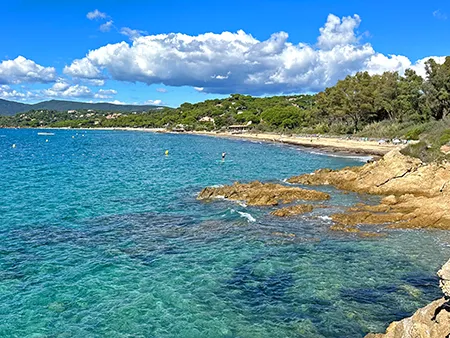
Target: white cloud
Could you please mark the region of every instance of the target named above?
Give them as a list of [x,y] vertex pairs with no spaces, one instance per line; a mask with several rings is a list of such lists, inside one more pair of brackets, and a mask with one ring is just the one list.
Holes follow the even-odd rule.
[[54,67],[44,67],[22,56],[18,56],[15,60],[5,60],[0,63],[0,84],[36,83],[46,83],[54,81],[56,78],[56,71]]
[[288,34],[284,32],[275,33],[268,40],[260,41],[241,30],[235,33],[225,32],[219,34],[209,33],[193,36],[177,33],[142,36],[134,38],[131,43],[123,42],[107,45],[91,51],[83,58],[75,61],[64,69],[64,73],[75,77],[93,79],[103,79],[105,74],[118,81],[139,82],[150,84],[163,84],[169,86],[190,86],[199,92],[227,94],[235,92],[251,94],[265,94],[319,91],[350,74],[366,70],[372,73],[380,73],[387,70],[403,72],[407,68],[412,67],[421,68],[421,63],[412,63],[407,57],[399,55],[385,55],[375,51],[369,42],[362,44],[356,31],[361,21],[359,16],[339,18],[330,14],[325,25],[321,28],[316,47],[303,43],[295,44],[288,41]]
[[105,19],[107,16],[107,14],[99,11],[98,9],[93,10],[95,11],[88,12],[86,16],[89,20],[100,19]]
[[19,100],[23,101],[34,97],[36,95],[29,91],[21,92],[20,92],[14,89],[7,85],[0,85],[0,97],[1,99],[10,100]]
[[113,96],[117,94],[117,91],[112,89],[106,89],[108,90],[101,89],[96,93],[94,94],[94,98],[99,99],[109,99],[113,97]]
[[160,93],[167,93],[167,89],[163,88],[157,88],[156,91]]
[[91,80],[95,80],[97,81],[103,79],[104,77],[99,69],[95,66],[88,59],[84,58],[85,59],[74,60],[70,66],[65,66],[63,70],[64,74],[74,77],[79,78]]
[[82,80],[90,85],[95,86],[103,86],[105,83],[105,81],[101,79],[84,79]]
[[441,64],[445,62],[446,57],[444,56],[433,56],[431,57],[427,57],[419,60],[413,65],[410,68],[416,71],[416,73],[423,77],[424,78],[426,77],[425,64],[425,62],[431,58],[432,58],[439,64]]
[[145,102],[144,103],[144,104],[155,105],[160,105],[164,102],[163,101],[158,99],[159,100],[148,100]]
[[117,100],[113,100],[115,101],[109,101],[108,103],[119,105],[126,105],[127,103]]
[[61,98],[85,98],[106,99],[110,99],[117,94],[117,91],[112,89],[100,89],[96,92],[93,92],[89,87],[82,85],[77,84],[73,85],[69,84],[63,80],[59,80],[50,88],[39,91],[40,96],[46,97]]
[[99,27],[100,31],[105,32],[109,32],[113,26],[113,22],[114,21],[111,20],[107,21],[107,22],[103,24]]
[[127,36],[132,40],[133,40],[147,33],[146,31],[139,30],[135,30],[127,27],[123,27],[120,29],[120,33],[123,35]]
[[436,10],[432,13],[434,17],[440,20],[447,20],[447,18],[448,18],[446,13],[440,11],[442,10],[439,9],[437,10]]
[[318,44],[319,48],[324,49],[331,49],[336,46],[341,45],[355,44],[358,40],[355,34],[355,29],[359,27],[361,20],[359,16],[355,14],[353,17],[343,17],[342,20],[338,17],[332,14],[329,14],[327,21],[324,27],[320,28],[320,35],[318,39]]

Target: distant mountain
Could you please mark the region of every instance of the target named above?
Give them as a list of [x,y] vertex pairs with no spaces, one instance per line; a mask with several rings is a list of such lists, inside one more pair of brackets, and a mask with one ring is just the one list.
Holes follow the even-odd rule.
[[0,99],[0,115],[13,115],[19,112],[27,111],[31,109],[30,105],[22,103]]
[[119,111],[124,112],[139,112],[146,111],[158,108],[163,106],[151,105],[123,105],[108,103],[92,103],[69,101],[54,100],[46,101],[34,104],[27,104],[11,101],[0,99],[0,115],[13,115],[31,110],[44,110],[44,109],[57,111],[80,110],[84,109],[86,110],[90,109],[98,111],[108,111],[115,112]]

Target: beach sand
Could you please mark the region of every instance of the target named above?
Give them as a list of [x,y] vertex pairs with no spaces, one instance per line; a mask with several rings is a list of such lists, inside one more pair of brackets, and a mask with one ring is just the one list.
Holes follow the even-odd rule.
[[314,137],[291,135],[283,135],[272,133],[250,133],[234,134],[227,132],[188,132],[191,134],[217,137],[221,137],[268,142],[272,142],[295,145],[305,147],[317,148],[324,151],[329,151],[342,153],[361,154],[377,156],[381,156],[394,149],[401,149],[406,145],[396,145],[387,143],[383,144],[379,144],[378,141],[349,139],[345,137],[326,137],[322,136],[318,137]]

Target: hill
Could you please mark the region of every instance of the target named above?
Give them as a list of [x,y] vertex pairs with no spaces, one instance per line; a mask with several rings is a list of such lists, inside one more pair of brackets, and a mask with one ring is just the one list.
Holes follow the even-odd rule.
[[98,111],[125,112],[140,112],[155,109],[161,107],[156,105],[123,105],[108,103],[91,103],[70,101],[54,100],[45,101],[34,104],[27,104],[11,101],[0,99],[0,115],[7,116],[15,115],[15,114],[32,110],[51,110],[63,112],[70,110],[88,110],[90,109]]
[[19,112],[23,112],[29,110],[30,105],[22,103],[11,101],[0,99],[0,115],[13,115]]

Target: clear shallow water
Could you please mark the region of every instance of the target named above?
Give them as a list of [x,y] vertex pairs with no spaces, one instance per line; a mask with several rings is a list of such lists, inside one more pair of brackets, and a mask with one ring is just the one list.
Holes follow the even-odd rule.
[[[358,201],[375,202],[376,198],[342,193],[331,188],[323,188],[332,193],[332,200],[323,203],[331,207],[315,209],[314,214],[286,220],[277,219],[268,215],[270,208],[248,208],[225,201],[207,203],[196,201],[196,195],[204,186],[250,180],[279,181],[290,176],[324,167],[338,168],[362,163],[355,159],[338,158],[303,152],[296,148],[186,135],[170,135],[130,132],[86,131],[55,131],[55,136],[37,136],[37,130],[0,130],[0,337],[361,337],[369,331],[382,331],[389,322],[411,314],[415,309],[440,296],[435,272],[450,255],[450,234],[442,231],[390,231],[385,238],[363,239],[350,235],[330,232],[326,215]],[[219,162],[222,151],[229,152],[226,163]],[[167,158],[163,155],[166,148],[171,152]]]

